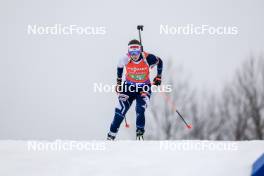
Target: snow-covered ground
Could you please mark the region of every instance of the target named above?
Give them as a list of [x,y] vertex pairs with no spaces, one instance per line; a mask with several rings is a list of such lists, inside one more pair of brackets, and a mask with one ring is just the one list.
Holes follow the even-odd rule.
[[225,175],[246,176],[250,176],[252,163],[264,152],[264,141],[222,142],[210,141],[117,141],[111,142],[97,141],[22,141],[4,140],[0,142],[0,176],[98,176],[107,176],[111,175],[116,176],[142,175],[147,176],[147,175],[156,176],[164,175],[193,176],[201,175],[204,176],[221,176]]

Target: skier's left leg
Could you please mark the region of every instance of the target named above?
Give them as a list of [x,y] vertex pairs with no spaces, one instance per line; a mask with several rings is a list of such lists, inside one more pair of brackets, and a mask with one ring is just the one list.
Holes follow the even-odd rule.
[[145,131],[145,111],[149,103],[149,99],[150,99],[151,92],[141,92],[137,95],[136,100],[136,128],[137,136],[143,136],[143,135]]

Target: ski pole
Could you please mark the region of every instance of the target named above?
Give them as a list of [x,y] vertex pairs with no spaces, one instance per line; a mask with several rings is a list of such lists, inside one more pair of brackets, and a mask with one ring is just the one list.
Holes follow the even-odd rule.
[[187,128],[191,129],[192,127],[190,123],[189,125],[177,109],[175,104],[174,101],[172,101],[170,97],[163,92],[160,92],[167,102],[167,104],[169,104],[172,108],[172,110],[176,112],[179,116],[186,126]]
[[127,128],[131,127],[130,126],[127,122],[126,116],[125,118],[124,116],[125,123],[125,127]]
[[139,33],[139,38],[141,46],[141,52],[143,52],[143,48],[141,35],[141,31],[143,31],[143,27],[145,27],[143,25],[139,25],[138,24],[137,29]]
[[[168,105],[170,105],[174,113],[175,112],[176,112],[184,123],[188,129],[191,129],[192,127],[192,125],[187,123],[183,116],[182,116],[178,110],[177,111],[176,105],[172,99],[171,100],[170,96],[166,95],[164,92],[160,92],[163,97],[166,101]],[[152,85],[154,85],[153,82]]]
[[[183,121],[187,128],[191,129],[192,127],[190,123],[189,125],[186,121],[176,108],[176,106],[174,102],[173,102],[169,96],[168,96],[163,92],[161,92],[164,98],[166,99],[167,103],[168,104],[172,107],[173,111],[177,111],[176,112],[180,117],[182,121]],[[139,25],[138,24],[137,29],[139,33],[139,38],[141,46],[142,51],[143,53],[143,47],[142,42],[141,31],[143,31],[143,27],[144,27],[143,25]],[[152,84],[153,86],[153,83]]]
[[176,111],[181,118],[183,122],[184,122],[187,127],[187,128],[191,129],[192,128],[191,124],[187,124],[187,123],[180,113],[179,112],[177,109]]

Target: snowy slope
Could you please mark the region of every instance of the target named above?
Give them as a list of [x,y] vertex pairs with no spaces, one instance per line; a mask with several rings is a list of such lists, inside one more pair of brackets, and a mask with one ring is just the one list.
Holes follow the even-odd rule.
[[[6,141],[0,141],[0,175],[5,176],[93,176],[100,175],[105,176],[111,175],[116,176],[138,175],[165,176],[174,175],[195,176],[199,175],[206,176],[221,176],[225,175],[246,176],[250,175],[252,164],[260,154],[264,152],[264,141],[225,142],[191,141],[138,141],[117,141],[113,142],[97,141],[35,141],[31,141],[30,146],[28,141]],[[71,148],[66,148],[66,143],[68,147],[72,144]],[[38,146],[39,148],[32,148]],[[65,147],[63,152],[63,146]]]

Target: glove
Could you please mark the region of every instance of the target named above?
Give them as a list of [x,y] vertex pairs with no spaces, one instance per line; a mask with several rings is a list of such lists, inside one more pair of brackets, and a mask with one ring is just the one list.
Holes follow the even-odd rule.
[[121,92],[122,88],[122,78],[117,78],[117,82],[115,87],[115,91],[118,93]]
[[158,75],[154,78],[153,83],[153,84],[157,86],[161,85],[161,76]]

